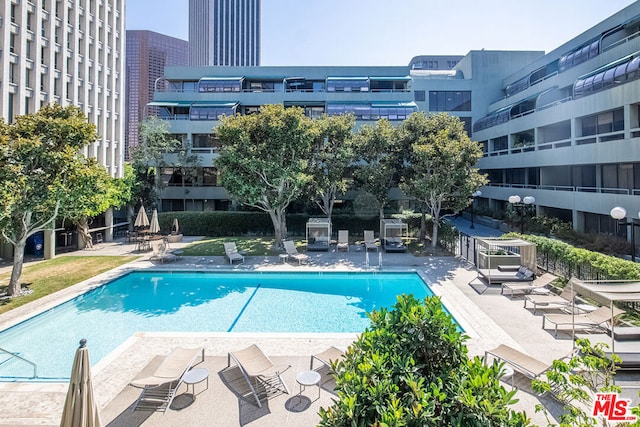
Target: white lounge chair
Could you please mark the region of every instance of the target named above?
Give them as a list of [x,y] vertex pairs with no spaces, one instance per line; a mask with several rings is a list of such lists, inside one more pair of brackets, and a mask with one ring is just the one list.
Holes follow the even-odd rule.
[[349,231],[347,230],[339,230],[338,233],[338,240],[336,248],[338,250],[346,249],[344,250],[349,251]]
[[240,263],[244,263],[245,257],[241,254],[239,252],[236,246],[235,242],[224,242],[225,255],[231,265],[235,261],[240,261]]
[[543,308],[564,308],[572,304],[575,297],[575,292],[572,292],[569,285],[567,285],[560,295],[552,294],[544,295],[534,294],[524,295],[524,308],[526,308],[528,303],[533,304],[533,314],[535,314],[536,310],[540,306]]
[[153,252],[152,256],[150,257],[150,261],[158,261],[161,263],[168,262],[176,260],[176,255],[169,251],[169,245],[165,237],[162,239],[151,240],[149,243],[151,248]]
[[182,377],[195,363],[199,355],[201,355],[201,361],[204,361],[204,348],[184,348],[178,347],[169,354],[151,376],[135,379],[130,384],[131,386],[142,389],[141,393],[132,408],[132,412],[137,409],[157,410],[161,410],[166,413],[172,402],[178,389],[182,383]]
[[310,365],[310,369],[313,370],[314,360],[316,360],[322,364],[330,368],[332,363],[330,362],[340,360],[344,357],[345,352],[333,346],[331,346],[326,350],[320,353],[311,356]]
[[623,313],[623,311],[614,307],[613,318],[611,308],[606,306],[601,306],[594,311],[589,313],[577,314],[564,313],[556,314],[548,314],[544,315],[542,328],[545,329],[546,323],[550,323],[554,325],[554,337],[557,337],[558,330],[558,326],[562,326],[571,327],[572,330],[587,330],[599,328],[602,329],[606,329],[601,324],[608,322],[612,322],[614,317]]
[[[245,349],[238,351],[228,353],[228,367],[231,367],[231,358],[238,367],[246,380],[257,403],[258,407],[262,406],[257,390],[258,380],[264,385],[268,399],[269,393],[281,391],[289,395],[289,390],[281,376],[281,374],[291,367],[288,365],[278,367],[271,361],[257,345],[253,344]],[[255,383],[252,385],[252,377]]]
[[551,366],[513,348],[503,344],[492,350],[485,351],[485,363],[488,363],[488,356],[490,355],[497,360],[502,361],[511,366],[515,370],[532,379],[536,379],[548,370]]
[[304,254],[298,252],[293,241],[289,240],[283,242],[284,247],[288,257],[298,261],[300,265],[304,261],[308,261],[309,257],[308,255]]
[[550,273],[545,273],[538,277],[531,282],[521,283],[523,282],[506,282],[502,283],[501,293],[504,294],[506,290],[510,291],[508,295],[512,296],[517,293],[520,294],[529,294],[538,289],[544,288],[550,284],[558,277]]
[[371,249],[375,250],[376,252],[378,251],[378,247],[375,242],[373,230],[364,230],[364,234],[365,250],[368,251]]

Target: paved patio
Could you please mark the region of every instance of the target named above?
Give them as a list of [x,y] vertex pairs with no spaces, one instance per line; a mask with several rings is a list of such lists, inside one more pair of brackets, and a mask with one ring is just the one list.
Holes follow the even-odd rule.
[[[93,367],[96,397],[101,408],[104,425],[113,426],[197,426],[208,425],[231,426],[310,426],[319,423],[318,409],[330,405],[334,396],[330,382],[325,385],[317,399],[317,389],[310,386],[300,398],[295,395],[300,391],[295,379],[296,373],[308,369],[310,355],[333,345],[345,349],[356,336],[352,334],[289,334],[215,333],[165,334],[142,332],[134,335],[111,354]],[[350,252],[311,252],[312,262],[308,265],[283,264],[278,257],[247,257],[244,264],[231,266],[221,257],[179,257],[178,261],[161,265],[149,261],[149,253],[143,253],[138,260],[42,300],[0,316],[0,330],[31,316],[35,312],[45,310],[132,269],[241,270],[349,270],[416,271],[431,285],[435,293],[439,295],[470,337],[467,344],[471,355],[480,355],[501,343],[515,347],[546,363],[568,354],[572,347],[570,335],[562,332],[557,339],[541,328],[542,319],[540,311],[535,315],[522,307],[522,301],[501,296],[498,288],[484,289],[476,279],[475,271],[459,260],[447,257],[415,257],[410,254],[369,254],[369,268],[365,252],[352,245]],[[165,413],[129,410],[139,392],[127,384],[135,377],[152,370],[171,349],[178,346],[205,347],[206,358],[202,365],[209,370],[209,388],[204,391],[205,383],[196,384],[196,397],[183,386],[171,409]],[[0,383],[0,390],[3,394],[3,408],[0,412],[0,426],[58,425],[68,384],[22,383]],[[244,347],[256,342],[274,361],[293,366],[284,375],[292,394],[273,397],[259,409],[254,402],[236,367],[227,368],[227,353]],[[557,414],[559,405],[549,397],[541,398],[532,393],[528,380],[517,373],[514,379],[520,401],[515,408],[524,410],[538,425],[546,425],[545,419],[533,409],[536,403],[542,402]],[[100,245],[96,250],[74,252],[91,255],[136,254],[133,245],[117,242]],[[637,405],[637,393],[630,392],[630,396]],[[173,249],[185,245],[188,241],[172,245]]]

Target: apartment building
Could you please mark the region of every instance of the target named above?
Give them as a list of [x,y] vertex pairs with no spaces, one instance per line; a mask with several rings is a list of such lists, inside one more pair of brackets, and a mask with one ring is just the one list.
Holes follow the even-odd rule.
[[[124,83],[125,14],[124,0],[9,0],[0,2],[0,116],[7,122],[13,122],[17,116],[37,112],[44,104],[76,105],[88,116],[88,121],[96,125],[99,139],[84,148],[84,155],[97,159],[113,177],[122,177],[124,145]],[[68,233],[49,231],[43,236],[44,256],[48,258],[54,256],[56,243],[60,246],[71,245]],[[1,245],[0,256],[7,259],[12,253],[11,246]],[[100,222],[113,224],[113,212],[110,208]],[[104,240],[112,239],[112,229],[108,227],[101,231]]]
[[573,222],[575,230],[590,232],[626,232],[608,214],[614,206],[624,207],[631,216],[637,217],[640,207],[640,89],[640,3],[634,3],[549,53],[538,51],[471,51],[462,57],[417,56],[405,67],[220,67],[166,68],[166,83],[156,91],[153,104],[192,153],[199,153],[205,170],[190,184],[196,187],[189,189],[171,187],[179,181],[166,170],[167,187],[162,192],[163,209],[225,209],[227,194],[217,184],[217,174],[213,166],[217,148],[211,132],[220,114],[251,114],[264,104],[275,103],[301,106],[310,117],[326,114],[354,113],[358,124],[371,123],[383,116],[398,123],[413,111],[444,112],[461,117],[472,139],[482,143],[484,155],[477,166],[488,174],[491,182],[483,189],[478,204],[499,211],[504,210],[511,195],[534,196],[537,212]]

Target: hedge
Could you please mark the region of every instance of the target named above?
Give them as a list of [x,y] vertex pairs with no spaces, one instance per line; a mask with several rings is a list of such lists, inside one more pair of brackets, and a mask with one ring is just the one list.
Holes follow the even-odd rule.
[[[271,219],[267,213],[260,212],[214,211],[198,212],[169,212],[159,213],[158,217],[162,233],[170,233],[174,218],[178,218],[180,232],[186,235],[193,235],[214,237],[225,236],[254,235],[273,235],[274,231]],[[332,226],[333,234],[337,236],[337,230],[344,229],[349,230],[351,236],[362,236],[365,229],[379,230],[378,217],[365,217],[341,214],[332,216]],[[311,217],[305,214],[288,214],[287,219],[287,224],[289,235],[296,236],[305,236],[307,220]]]

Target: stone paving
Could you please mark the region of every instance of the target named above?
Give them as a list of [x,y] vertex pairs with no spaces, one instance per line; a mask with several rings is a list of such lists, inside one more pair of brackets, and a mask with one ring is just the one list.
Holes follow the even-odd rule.
[[[356,337],[352,334],[324,334],[190,333],[174,334],[141,332],[131,337],[107,357],[93,366],[94,387],[104,424],[110,426],[148,425],[153,426],[245,426],[310,426],[319,423],[318,409],[330,405],[334,396],[330,382],[324,385],[319,399],[315,388],[310,387],[299,397],[295,374],[308,368],[310,355],[333,345],[345,349]],[[311,252],[311,263],[302,266],[281,262],[278,257],[247,257],[244,264],[230,266],[223,257],[192,257],[180,256],[176,262],[157,264],[149,260],[150,253],[137,254],[132,245],[121,242],[100,244],[95,250],[74,252],[73,255],[141,255],[137,260],[39,301],[22,307],[0,316],[0,330],[106,282],[132,269],[203,270],[221,271],[234,270],[326,271],[347,270],[417,271],[442,299],[469,336],[468,347],[471,355],[480,355],[502,343],[515,347],[546,363],[569,353],[572,347],[570,335],[561,333],[555,340],[552,333],[541,329],[542,317],[522,308],[522,300],[513,300],[501,295],[497,287],[486,288],[478,281],[474,269],[459,260],[448,257],[416,257],[410,254],[369,254],[369,267],[365,252],[353,245],[349,252]],[[195,397],[183,387],[167,414],[129,410],[139,391],[127,385],[133,378],[152,370],[171,349],[178,346],[205,347],[206,358],[202,366],[209,370],[209,387],[205,390],[205,382],[195,385]],[[0,391],[3,395],[0,411],[0,426],[27,426],[58,425],[68,384],[32,383],[0,383]],[[278,363],[284,363],[293,366],[284,375],[292,394],[283,394],[271,399],[261,408],[257,407],[240,380],[236,368],[227,366],[227,353],[244,347],[255,342]],[[516,373],[514,384],[518,388],[516,409],[523,410],[539,425],[546,425],[545,419],[533,411],[534,404],[542,402],[556,415],[560,409],[557,403],[549,397],[539,397],[533,393],[526,378]],[[171,246],[177,250],[196,238]]]

